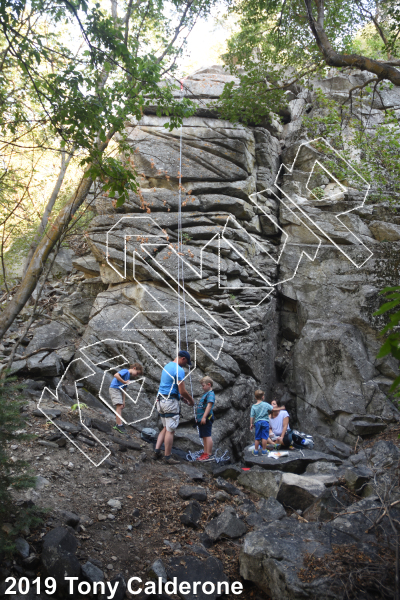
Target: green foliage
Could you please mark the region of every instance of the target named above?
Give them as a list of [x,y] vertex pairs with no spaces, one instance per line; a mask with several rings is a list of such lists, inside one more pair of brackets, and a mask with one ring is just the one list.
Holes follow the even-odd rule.
[[77,402],[76,404],[72,405],[70,410],[72,411],[70,412],[74,412],[76,411],[80,408],[81,409],[88,409],[88,406],[84,403],[80,403],[80,406]]
[[[179,0],[172,0],[167,10],[162,0],[135,3],[134,10],[128,9],[126,20],[109,13],[98,3],[46,0],[0,0],[0,24],[3,34],[0,45],[0,135],[9,141],[20,140],[22,134],[34,130],[42,131],[42,139],[35,142],[50,147],[60,147],[80,155],[80,165],[86,169],[86,176],[102,181],[108,194],[121,202],[126,199],[129,190],[136,190],[137,185],[134,171],[130,165],[104,153],[104,148],[115,134],[123,132],[127,118],[141,119],[145,105],[158,105],[158,114],[168,114],[170,118],[169,128],[177,127],[183,117],[191,113],[193,102],[176,98],[170,85],[159,85],[166,72],[176,69],[175,61],[181,50],[175,39],[174,34],[192,25],[199,14],[206,14],[213,0],[183,3]],[[120,152],[131,150],[122,135],[117,142]],[[152,51],[152,47],[158,48],[159,56]]]
[[[34,525],[41,521],[41,515],[38,509],[21,508],[20,510],[15,505],[11,490],[20,490],[29,488],[34,486],[35,478],[30,474],[27,462],[20,460],[12,461],[9,452],[8,446],[13,443],[18,443],[29,436],[17,433],[24,427],[25,422],[20,412],[21,402],[19,391],[22,387],[15,384],[13,379],[7,379],[0,383],[0,551],[11,551],[13,547],[13,535],[17,535],[22,528]],[[14,515],[13,529],[8,535],[2,529],[3,524],[11,520],[10,514]]]
[[326,157],[325,165],[336,177],[339,181],[343,181],[347,185],[360,189],[360,184],[354,172],[353,167],[371,187],[368,197],[368,202],[376,202],[385,201],[394,202],[400,199],[400,128],[395,112],[390,109],[384,113],[382,123],[371,130],[366,125],[359,117],[361,102],[368,102],[374,94],[378,93],[379,89],[356,98],[351,102],[344,104],[324,95],[321,90],[316,90],[316,102],[311,113],[303,118],[303,124],[310,139],[324,138],[338,151],[349,164],[337,157],[322,140],[314,144]]
[[[376,358],[381,358],[390,354],[400,361],[400,333],[399,329],[400,317],[400,310],[395,311],[396,308],[400,307],[400,286],[386,287],[380,292],[388,301],[383,304],[378,311],[374,312],[374,316],[379,316],[385,314],[388,316],[388,322],[380,334],[384,335],[388,334],[380,350]],[[397,396],[400,396],[400,374],[392,384],[390,391],[395,392]]]
[[188,233],[183,233],[182,236],[182,244],[188,244],[192,238]]
[[[286,102],[284,92],[290,82],[298,81],[306,85],[309,74],[322,71],[324,64],[319,50],[309,27],[303,0],[241,0],[232,8],[238,15],[240,30],[228,41],[228,52],[224,58],[234,74],[240,78],[240,86],[235,89],[232,83],[226,86],[221,101],[221,109],[224,117],[245,122],[258,124],[268,117],[270,112],[278,112]],[[333,0],[326,11],[325,28],[329,36],[335,39],[338,49],[344,52],[349,52],[353,35],[363,21],[355,13],[352,0]],[[245,74],[238,67],[244,68]]]
[[[187,33],[199,17],[206,14],[216,0],[186,0],[132,2],[121,0],[103,2],[79,0],[0,0],[0,142],[0,286],[5,282],[11,287],[23,273],[23,265],[30,246],[37,243],[39,224],[60,172],[61,153],[71,161],[49,218],[41,227],[40,235],[46,235],[60,210],[75,193],[83,174],[104,185],[104,191],[119,207],[137,187],[135,168],[130,156],[134,149],[125,131],[126,124],[142,118],[145,106],[157,106],[157,114],[170,116],[169,129],[178,126],[184,116],[192,115],[194,104],[187,99],[181,100],[176,93],[179,86],[174,78],[177,59],[183,50]],[[88,221],[81,210],[73,218],[73,227]]]
[[[305,0],[239,0],[232,4],[231,12],[237,17],[238,29],[228,41],[228,51],[224,58],[232,73],[240,79],[240,85],[227,84],[219,104],[224,118],[251,124],[259,124],[270,118],[270,112],[278,113],[286,103],[285,92],[299,83],[306,87],[310,77],[324,76],[329,68],[310,26]],[[395,55],[399,47],[400,8],[397,2],[374,2],[363,0],[355,3],[351,0],[329,0],[324,7],[324,30],[335,52],[347,55],[363,50],[373,58],[387,59],[388,52]],[[386,46],[375,28],[371,29],[373,15],[379,19],[379,24],[387,38]],[[318,2],[310,2],[311,12],[316,20]]]

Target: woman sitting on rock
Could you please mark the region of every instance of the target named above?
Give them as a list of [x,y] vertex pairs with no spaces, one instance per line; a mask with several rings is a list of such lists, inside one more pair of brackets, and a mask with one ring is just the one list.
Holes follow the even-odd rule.
[[270,427],[270,437],[275,443],[288,448],[292,443],[292,433],[289,424],[289,413],[285,410],[278,410],[278,407],[282,406],[281,402],[276,400],[272,400],[271,404],[274,410],[272,412],[269,419]]

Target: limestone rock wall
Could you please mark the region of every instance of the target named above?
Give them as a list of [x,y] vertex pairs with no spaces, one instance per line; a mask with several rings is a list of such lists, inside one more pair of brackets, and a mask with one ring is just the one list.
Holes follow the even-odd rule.
[[[85,385],[92,393],[107,393],[113,366],[140,359],[144,366],[146,379],[137,402],[135,392],[126,413],[139,426],[157,425],[156,413],[152,411],[162,366],[175,357],[177,344],[196,355],[196,368],[185,383],[198,396],[201,391],[199,380],[206,373],[215,379],[216,403],[215,441],[237,455],[249,438],[248,418],[255,388],[265,389],[269,400],[277,391],[291,401],[292,422],[306,431],[326,434],[348,442],[379,430],[399,415],[385,394],[399,367],[390,359],[376,361],[381,324],[372,314],[379,304],[378,291],[385,285],[398,283],[400,223],[393,206],[369,204],[353,211],[343,226],[336,217],[341,212],[360,203],[360,189],[315,199],[307,183],[315,156],[307,149],[295,156],[305,138],[301,116],[313,107],[313,92],[297,88],[288,103],[291,119],[285,126],[245,127],[220,120],[207,103],[220,95],[224,83],[232,78],[219,67],[211,67],[185,80],[186,88],[198,105],[198,115],[185,120],[182,129],[182,160],[180,165],[180,129],[169,132],[163,125],[167,121],[150,113],[127,126],[128,140],[133,150],[133,161],[140,175],[140,191],[118,210],[108,198],[98,195],[95,200],[97,213],[89,232],[90,255],[74,265],[90,277],[99,274],[107,289],[97,294],[79,352],[96,364],[95,374],[86,378]],[[192,410],[184,406],[177,441],[182,448],[194,448],[198,442]],[[181,194],[185,293],[178,298],[176,281],[178,272],[177,246],[179,194]],[[313,84],[334,95],[348,93],[348,77],[335,77]],[[328,176],[310,182],[329,190],[334,187]],[[85,368],[78,363],[75,374],[86,377]],[[370,116],[378,123],[381,113],[378,106]],[[281,163],[291,166],[297,160],[293,170],[282,170]],[[300,253],[314,254],[319,247],[313,262]],[[359,267],[371,249],[373,257]],[[274,184],[279,171],[279,190]],[[180,323],[181,341],[176,341]],[[294,202],[282,202],[286,195]]]

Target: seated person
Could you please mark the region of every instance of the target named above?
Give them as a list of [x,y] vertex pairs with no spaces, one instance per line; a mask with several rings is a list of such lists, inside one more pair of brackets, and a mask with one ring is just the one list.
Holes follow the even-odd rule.
[[280,409],[282,403],[276,400],[272,400],[271,404],[273,408],[269,421],[270,425],[270,437],[275,443],[288,448],[292,443],[292,433],[289,424],[289,415],[287,411]]

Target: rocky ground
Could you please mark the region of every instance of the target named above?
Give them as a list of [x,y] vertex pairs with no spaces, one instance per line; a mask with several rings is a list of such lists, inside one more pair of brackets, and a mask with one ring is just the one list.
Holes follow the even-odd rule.
[[[147,580],[160,574],[167,578],[208,581],[240,581],[244,587],[240,598],[249,599],[322,597],[338,599],[347,585],[355,598],[390,598],[393,591],[395,537],[391,524],[399,532],[398,440],[393,430],[393,441],[372,439],[358,445],[357,453],[345,444],[327,439],[325,448],[332,453],[290,450],[289,457],[277,459],[253,456],[245,451],[242,462],[233,465],[191,464],[176,454],[180,464],[167,466],[152,459],[152,447],[132,427],[127,437],[113,431],[111,418],[94,408],[84,409],[85,429],[75,412],[57,401],[40,405],[51,421],[38,410],[32,397],[38,391],[29,386],[24,394],[30,399],[25,407],[26,431],[35,436],[29,441],[16,442],[9,447],[13,460],[23,458],[31,464],[36,476],[36,488],[16,496],[16,507],[28,502],[49,509],[43,523],[37,530],[21,532],[15,556],[3,563],[1,576],[27,577],[32,581],[38,574],[54,576],[61,584],[64,572],[76,574],[84,581],[120,581],[125,593],[124,581],[134,576]],[[104,448],[111,452],[98,468],[92,465],[105,458]],[[0,595],[7,588],[1,584]],[[216,596],[182,596],[191,598]],[[384,515],[387,509],[392,520]]]

